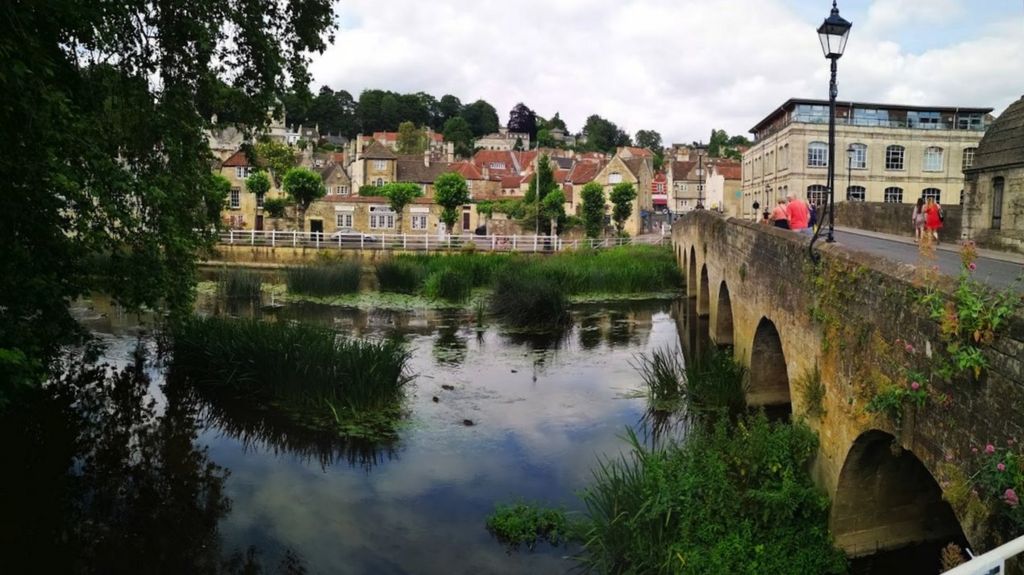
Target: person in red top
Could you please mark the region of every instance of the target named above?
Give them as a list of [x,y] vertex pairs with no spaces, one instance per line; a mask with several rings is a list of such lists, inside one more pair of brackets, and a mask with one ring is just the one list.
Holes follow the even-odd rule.
[[928,198],[927,202],[924,208],[925,222],[925,226],[929,235],[938,243],[939,241],[938,230],[942,228],[943,224],[941,214],[940,216],[941,209],[937,202],[932,198]]
[[798,198],[791,192],[787,197],[787,202],[786,209],[788,217],[790,229],[798,231],[809,231],[809,224],[810,214],[809,209],[806,203]]

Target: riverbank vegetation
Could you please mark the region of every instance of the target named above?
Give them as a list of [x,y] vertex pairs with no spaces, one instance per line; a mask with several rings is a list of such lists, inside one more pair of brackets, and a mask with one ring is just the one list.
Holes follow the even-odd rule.
[[359,292],[362,269],[361,263],[354,261],[338,261],[333,262],[286,268],[285,273],[286,283],[288,291],[293,293],[317,296],[329,296]]
[[222,269],[218,277],[217,288],[218,296],[228,302],[236,303],[249,302],[257,303],[261,300],[262,282],[262,276],[257,271],[241,268]]
[[405,370],[409,355],[399,342],[348,339],[328,328],[306,324],[196,317],[176,324],[171,334],[172,371],[197,385],[247,398],[254,403],[273,406],[303,425],[335,429],[346,436],[392,435],[409,378]]
[[669,348],[660,348],[648,353],[637,354],[632,363],[641,376],[645,387],[638,392],[646,397],[651,410],[662,413],[719,414],[738,415],[746,409],[744,380],[746,376],[746,369],[732,357],[730,352],[713,349],[700,358],[687,365],[681,351]]

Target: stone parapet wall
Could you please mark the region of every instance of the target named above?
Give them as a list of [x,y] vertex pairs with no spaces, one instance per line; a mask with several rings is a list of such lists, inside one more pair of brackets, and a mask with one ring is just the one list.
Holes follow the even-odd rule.
[[[837,202],[836,207],[835,226],[846,227],[889,234],[913,237],[912,216],[915,204],[909,204],[874,202]],[[942,206],[945,217],[939,239],[944,242],[955,242],[961,239],[963,209],[958,205]]]

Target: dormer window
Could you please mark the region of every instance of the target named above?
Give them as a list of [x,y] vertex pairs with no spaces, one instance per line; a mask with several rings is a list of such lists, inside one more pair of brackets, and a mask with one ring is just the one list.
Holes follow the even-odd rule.
[[622,182],[622,175],[617,172],[611,172],[608,177],[608,184],[617,184]]
[[504,170],[506,167],[504,162],[492,162],[489,164],[489,168],[495,170]]

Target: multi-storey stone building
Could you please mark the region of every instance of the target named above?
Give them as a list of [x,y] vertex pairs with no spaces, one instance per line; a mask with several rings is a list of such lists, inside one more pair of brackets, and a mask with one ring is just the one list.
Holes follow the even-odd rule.
[[[920,197],[933,197],[941,203],[960,203],[964,186],[963,170],[971,166],[979,143],[992,119],[989,108],[930,107],[843,102],[836,106],[835,191],[837,201],[855,201],[913,203]],[[743,213],[749,216],[755,199],[763,207],[792,192],[811,201],[823,202],[827,195],[829,102],[820,100],[790,99],[751,129],[755,144],[743,154],[742,169]]]

